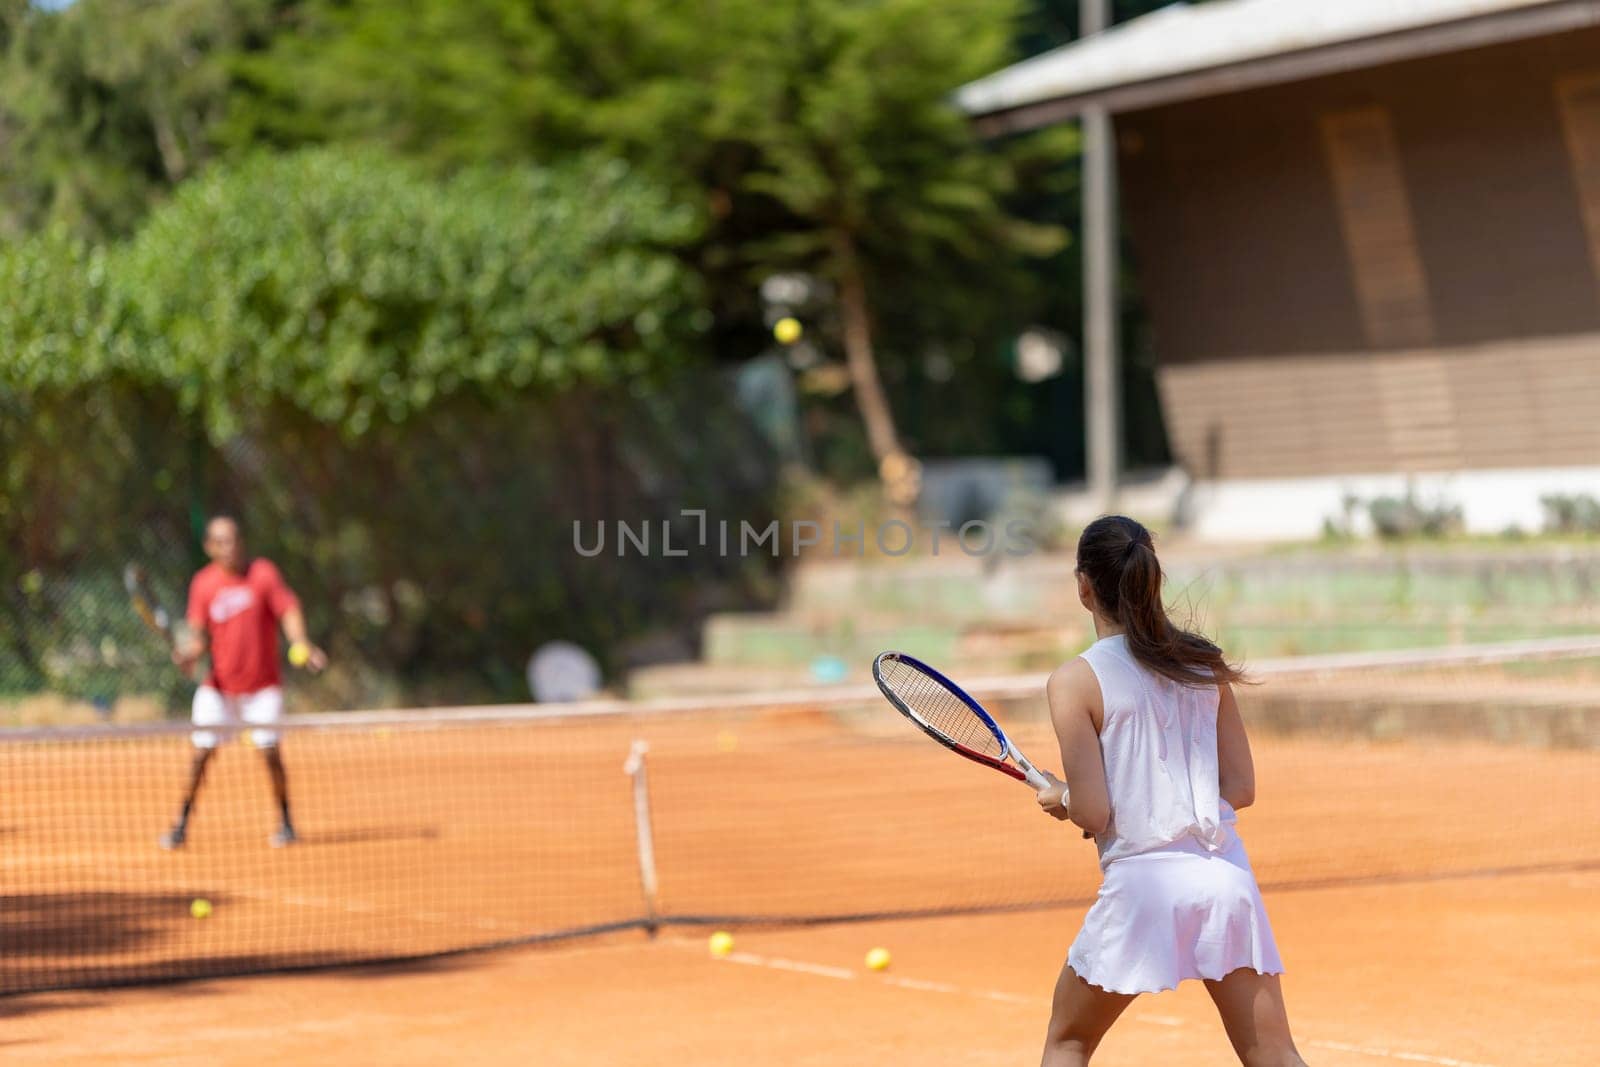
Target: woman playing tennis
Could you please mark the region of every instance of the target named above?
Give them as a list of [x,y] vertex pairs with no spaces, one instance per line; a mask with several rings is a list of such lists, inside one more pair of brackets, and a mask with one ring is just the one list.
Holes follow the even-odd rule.
[[1257,885],[1235,826],[1235,812],[1254,800],[1254,771],[1245,730],[1230,684],[1242,678],[1211,642],[1173,625],[1161,598],[1162,574],[1149,531],[1129,517],[1105,516],[1088,525],[1077,544],[1078,599],[1091,612],[1098,640],[1079,657],[1057,669],[1048,680],[1047,695],[1067,779],[1038,791],[1040,807],[1057,819],[1069,819],[1096,838],[1103,884],[1070,950],[1056,987],[1042,1067],[1086,1065],[1105,1033],[1138,994],[1173,989],[1184,979],[1203,979],[1238,1057],[1249,1067],[1305,1067],[1291,1036],[1278,976],[1283,969]]

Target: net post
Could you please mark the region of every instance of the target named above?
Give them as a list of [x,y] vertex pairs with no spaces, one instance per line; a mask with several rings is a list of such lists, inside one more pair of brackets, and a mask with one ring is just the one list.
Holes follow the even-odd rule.
[[635,739],[623,768],[631,779],[636,833],[636,843],[641,890],[643,895],[645,929],[652,938],[658,931],[657,880],[650,802],[645,757],[648,751],[648,744],[641,739]]

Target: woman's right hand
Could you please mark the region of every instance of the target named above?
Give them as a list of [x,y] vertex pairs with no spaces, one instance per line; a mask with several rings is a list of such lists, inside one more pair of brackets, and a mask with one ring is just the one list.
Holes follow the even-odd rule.
[[1045,778],[1048,784],[1037,792],[1036,797],[1038,804],[1045,813],[1058,820],[1064,821],[1070,818],[1068,793],[1065,783],[1048,772],[1040,772]]

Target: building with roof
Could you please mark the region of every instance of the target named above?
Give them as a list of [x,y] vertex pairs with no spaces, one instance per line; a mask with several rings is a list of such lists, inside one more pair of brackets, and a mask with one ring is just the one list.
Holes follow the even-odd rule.
[[[1163,411],[1173,452],[1191,480],[1185,513],[1201,536],[1252,538],[1314,535],[1352,499],[1404,494],[1458,505],[1472,529],[1538,528],[1546,494],[1600,495],[1600,3],[1595,0],[1218,0],[1171,7],[1084,38],[963,87],[956,99],[988,132],[1001,133],[1101,115],[1108,131],[1099,160],[1089,139],[1086,186],[1100,167],[1119,195],[1158,357]],[[1090,315],[1109,315],[1115,298],[1103,276],[1089,287]],[[1113,247],[1114,200],[1100,203],[1102,233],[1101,246]]]

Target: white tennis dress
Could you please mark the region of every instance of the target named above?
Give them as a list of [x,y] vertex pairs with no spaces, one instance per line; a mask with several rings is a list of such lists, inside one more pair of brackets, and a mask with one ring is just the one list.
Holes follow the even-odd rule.
[[1097,840],[1103,874],[1102,888],[1069,952],[1068,963],[1083,980],[1108,991],[1129,994],[1173,989],[1184,979],[1218,979],[1241,967],[1265,974],[1282,974],[1282,965],[1255,878],[1235,828],[1236,814],[1220,796],[1216,725],[1219,697],[1216,687],[1186,687],[1138,665],[1121,634],[1099,640],[1082,654],[1096,674],[1103,696],[1104,720],[1100,738],[1110,801],[1110,821]]

